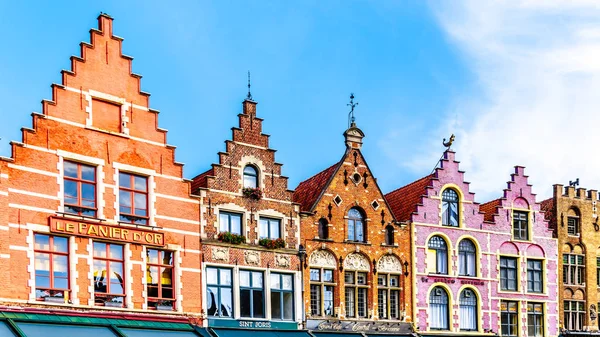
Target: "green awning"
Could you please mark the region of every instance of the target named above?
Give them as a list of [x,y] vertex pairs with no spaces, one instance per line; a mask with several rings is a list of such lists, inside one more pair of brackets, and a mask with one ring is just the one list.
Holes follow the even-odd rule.
[[311,337],[306,331],[298,330],[261,330],[257,329],[251,330],[246,329],[220,328],[208,328],[215,334],[219,337]]
[[185,323],[163,322],[155,321],[109,318],[73,316],[15,312],[0,312],[0,336],[33,337],[48,337],[52,336],[69,337],[78,337],[82,336],[95,337],[207,337],[189,324]]

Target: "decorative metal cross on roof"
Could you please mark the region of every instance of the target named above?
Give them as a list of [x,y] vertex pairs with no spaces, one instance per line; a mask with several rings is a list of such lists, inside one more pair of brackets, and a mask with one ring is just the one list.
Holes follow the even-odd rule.
[[248,90],[247,99],[251,101],[252,99],[251,90],[250,92],[251,86],[250,77],[250,73],[248,70]]
[[349,128],[355,121],[354,112],[354,108],[360,103],[354,103],[354,95],[352,92],[350,95],[350,103],[346,105],[351,107],[351,111],[349,113]]

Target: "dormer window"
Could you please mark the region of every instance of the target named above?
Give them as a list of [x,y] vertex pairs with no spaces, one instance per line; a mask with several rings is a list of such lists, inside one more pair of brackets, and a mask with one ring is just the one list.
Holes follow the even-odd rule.
[[442,225],[455,227],[459,227],[459,199],[458,195],[456,191],[452,189],[445,189],[442,194]]
[[258,174],[257,170],[254,166],[248,165],[244,168],[243,173],[243,187],[246,188],[257,188],[258,186]]

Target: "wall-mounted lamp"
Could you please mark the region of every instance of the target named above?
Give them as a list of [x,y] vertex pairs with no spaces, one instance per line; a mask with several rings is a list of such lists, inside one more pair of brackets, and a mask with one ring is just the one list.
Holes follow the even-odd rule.
[[300,267],[301,269],[306,268],[307,264],[305,263],[306,259],[306,251],[305,247],[301,244],[300,243],[298,251],[298,255],[300,262]]
[[376,275],[377,273],[377,269],[376,265],[377,267],[376,261],[374,258],[372,262],[373,264],[373,274]]
[[339,270],[342,271],[343,271],[343,260],[344,260],[342,256],[340,256],[339,259]]

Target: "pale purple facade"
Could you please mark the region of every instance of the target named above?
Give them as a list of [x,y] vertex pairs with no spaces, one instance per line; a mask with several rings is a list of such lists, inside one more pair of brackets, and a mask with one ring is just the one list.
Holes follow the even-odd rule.
[[[502,198],[487,203],[481,206],[486,212],[486,217],[489,222],[484,223],[484,229],[494,233],[495,240],[491,240],[491,250],[497,252],[498,257],[490,260],[490,268],[499,274],[501,258],[516,258],[519,274],[516,291],[508,290],[503,290],[500,283],[491,288],[491,304],[493,308],[507,307],[500,302],[507,302],[513,301],[517,303],[519,336],[531,337],[528,327],[531,323],[530,314],[536,307],[541,308],[543,315],[543,321],[542,332],[544,336],[557,336],[559,332],[558,287],[558,240],[554,238],[548,223],[540,206],[524,172],[524,167],[516,166]],[[531,279],[527,274],[532,262],[541,262],[542,272],[541,289],[533,289]],[[525,239],[518,239],[514,229],[518,213],[527,215],[528,226]],[[500,317],[497,313],[491,316],[493,326],[499,326]]]
[[[557,244],[537,203],[521,167],[517,171],[505,192],[505,198],[487,206],[498,204],[500,214],[494,217],[482,211],[469,190],[469,183],[464,181],[464,172],[460,171],[453,151],[446,151],[438,166],[432,174],[390,193],[386,197],[397,219],[411,226],[413,238],[413,309],[415,326],[422,335],[501,335],[500,312],[501,299],[521,299],[522,304],[518,307],[521,313],[516,319],[519,331],[517,337],[530,337],[527,333],[527,299],[542,303],[547,316],[543,336],[557,336],[557,290],[556,286],[557,270]],[[514,254],[520,265],[518,270],[520,286],[518,291],[500,292],[499,258],[503,253]],[[506,212],[524,205],[532,218],[530,241],[513,242],[511,214],[506,219]],[[527,254],[532,254],[542,263],[547,283],[543,292],[535,295],[527,293]]]

